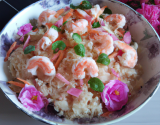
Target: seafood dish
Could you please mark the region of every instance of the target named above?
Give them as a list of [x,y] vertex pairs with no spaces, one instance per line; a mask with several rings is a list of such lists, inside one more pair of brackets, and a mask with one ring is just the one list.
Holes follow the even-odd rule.
[[53,104],[55,109],[58,113],[59,116],[63,116],[68,119],[72,120],[76,118],[91,118],[95,116],[107,116],[108,113],[119,110],[129,102],[143,85],[142,72],[142,68],[140,64],[138,64],[138,44],[134,41],[133,41],[129,30],[127,26],[127,21],[124,15],[120,14],[112,14],[112,11],[107,6],[101,7],[98,5],[93,5],[87,1],[83,1],[78,5],[76,6],[72,4],[71,5],[56,11],[47,9],[40,14],[35,25],[29,23],[20,27],[17,34],[22,44],[17,44],[17,40],[13,43],[8,51],[4,60],[9,62],[8,68],[13,77],[13,80],[8,82],[12,90],[17,93],[19,101],[30,111],[39,111],[49,105],[47,104]]

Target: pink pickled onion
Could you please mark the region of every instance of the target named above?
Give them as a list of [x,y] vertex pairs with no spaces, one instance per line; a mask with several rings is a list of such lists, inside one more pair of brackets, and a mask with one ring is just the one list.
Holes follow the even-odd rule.
[[97,27],[99,28],[92,28],[97,31],[108,32],[101,27]]
[[79,97],[79,96],[81,93],[83,91],[76,88],[71,88],[71,89],[67,91],[67,93],[74,96]]
[[79,82],[80,82],[80,86],[83,86],[83,79],[80,79]]
[[61,19],[57,21],[54,25],[58,27],[60,27],[63,23],[63,18],[61,18]]
[[71,7],[67,6],[65,7],[65,11],[68,11],[70,8]]
[[111,69],[111,70],[113,74],[114,75],[119,78],[121,76],[113,69]]
[[68,85],[71,83],[63,77],[60,73],[57,73],[56,76],[57,78]]
[[30,39],[30,35],[28,35],[28,37],[24,44],[23,49],[24,51],[25,49],[26,48],[28,44]]
[[131,42],[131,35],[129,31],[125,33],[123,39],[125,43],[130,44]]
[[124,52],[121,50],[119,50],[117,56],[122,56]]
[[103,20],[104,19],[99,19],[99,22],[101,26],[105,26],[105,24]]
[[113,41],[119,40],[114,34],[110,34],[110,35],[113,39]]
[[22,42],[23,42],[24,38],[23,34],[19,40]]
[[60,51],[57,51],[59,52],[55,54],[51,60],[52,61],[56,60],[59,56],[60,55]]

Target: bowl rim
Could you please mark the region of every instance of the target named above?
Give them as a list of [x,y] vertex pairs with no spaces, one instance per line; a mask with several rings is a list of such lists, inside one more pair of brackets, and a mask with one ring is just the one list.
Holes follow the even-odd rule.
[[[147,99],[142,102],[136,109],[134,109],[128,113],[123,116],[117,118],[106,122],[100,123],[91,123],[93,124],[97,124],[101,125],[112,124],[120,121],[126,118],[127,118],[135,113],[143,107],[144,105],[148,103],[151,98],[157,91],[160,86],[160,81],[159,81],[156,86],[156,87],[153,91],[147,98]],[[0,87],[2,91],[5,95],[7,99],[11,101],[15,106],[28,116],[32,118],[42,122],[45,123],[50,124],[54,124],[59,125],[57,124],[64,125],[71,125],[68,123],[62,123],[54,121],[49,120],[40,116],[37,116],[39,115],[32,113],[35,115],[29,114],[29,113],[25,111],[26,110],[16,105],[8,96],[3,90],[1,87]],[[160,43],[160,38],[158,34],[151,24],[148,21],[143,15],[139,13],[128,5],[119,1],[115,0],[106,0],[109,1],[114,2],[122,5],[127,7],[132,10],[135,14],[140,16],[146,23],[147,21],[147,23],[154,32],[156,35]],[[5,29],[14,18],[20,14],[20,13],[34,5],[39,3],[43,1],[44,0],[40,0],[40,1],[35,2],[27,6],[14,15],[5,25],[0,32],[0,36],[2,36],[2,34]],[[70,4],[73,2],[71,1],[72,2],[68,4]],[[46,7],[45,9],[47,9]]]

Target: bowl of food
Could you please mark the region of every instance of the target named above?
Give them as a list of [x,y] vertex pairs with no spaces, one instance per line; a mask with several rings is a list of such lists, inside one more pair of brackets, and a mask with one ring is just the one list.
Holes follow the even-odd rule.
[[98,0],[82,1],[70,0],[50,1],[42,0],[31,5],[24,9],[11,19],[1,32],[0,37],[0,71],[1,75],[0,82],[0,86],[6,97],[20,109],[28,115],[38,120],[51,124],[110,124],[126,118],[144,106],[150,99],[159,87],[160,69],[159,65],[160,55],[160,40],[158,35],[154,29],[143,16],[128,6],[120,2],[112,0]]

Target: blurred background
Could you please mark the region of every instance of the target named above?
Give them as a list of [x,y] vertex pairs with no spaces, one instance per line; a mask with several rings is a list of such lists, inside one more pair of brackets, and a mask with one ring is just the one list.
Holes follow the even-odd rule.
[[[160,125],[160,89],[159,89],[149,102],[140,110],[131,116],[117,123],[113,124],[114,125]],[[46,125],[46,124],[31,118],[25,114],[20,110],[6,98],[2,91],[0,89],[0,125]],[[3,28],[11,18],[24,8],[33,3],[39,0],[0,0],[0,32]]]

